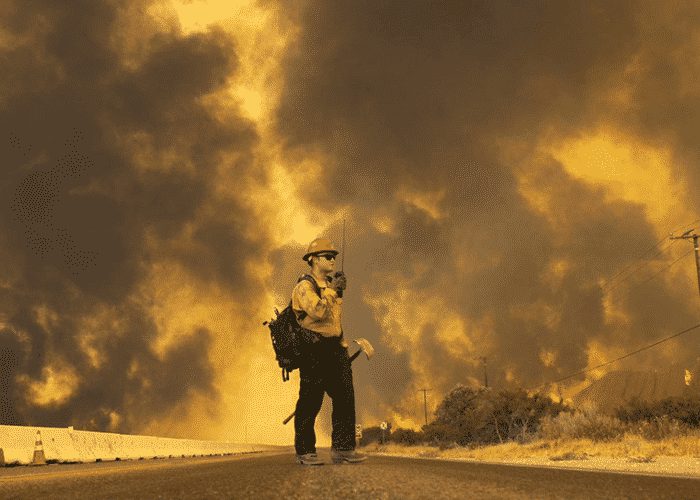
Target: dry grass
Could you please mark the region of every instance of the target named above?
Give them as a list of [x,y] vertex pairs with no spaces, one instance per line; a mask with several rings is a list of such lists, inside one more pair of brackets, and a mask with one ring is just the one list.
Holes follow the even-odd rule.
[[551,460],[565,460],[567,456],[576,459],[591,458],[595,457],[622,458],[635,462],[653,462],[655,457],[662,456],[700,458],[700,432],[694,432],[686,435],[657,440],[648,440],[636,434],[626,434],[617,440],[603,441],[594,441],[590,439],[570,439],[538,440],[525,444],[520,444],[513,442],[476,448],[452,447],[442,449],[431,446],[407,446],[390,443],[384,445],[372,444],[364,448],[370,452],[381,452],[393,454],[431,458],[462,458],[489,461],[496,461],[512,459],[541,458]]

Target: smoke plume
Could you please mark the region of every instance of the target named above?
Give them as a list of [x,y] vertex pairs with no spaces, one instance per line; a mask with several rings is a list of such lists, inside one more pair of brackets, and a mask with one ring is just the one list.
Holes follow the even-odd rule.
[[[211,323],[168,325],[168,303],[195,289],[215,285],[234,300],[243,301],[259,294],[246,270],[247,260],[263,245],[264,235],[253,232],[254,222],[230,181],[256,175],[250,152],[257,141],[255,126],[230,107],[224,121],[215,115],[219,95],[237,71],[236,48],[230,36],[219,30],[185,35],[175,19],[152,16],[150,2],[82,2],[65,6],[48,1],[31,3],[6,2],[3,7],[2,49],[0,55],[5,72],[0,87],[0,135],[2,142],[2,244],[2,332],[0,342],[2,355],[3,423],[77,426],[102,430],[137,431],[165,412],[184,413],[196,396],[216,407],[219,397],[212,351],[218,347]],[[222,181],[230,188],[222,194]]]
[[[345,207],[352,218],[352,269],[348,266],[352,290],[363,295],[363,304],[352,303],[346,320],[394,356],[394,363],[409,367],[411,377],[363,379],[380,393],[369,406],[419,400],[418,388],[429,386],[438,394],[461,382],[481,383],[484,357],[489,381],[493,386],[516,385],[533,388],[609,359],[697,322],[692,258],[652,280],[643,280],[689,249],[664,243],[662,256],[639,256],[668,232],[697,218],[697,199],[692,196],[657,200],[632,188],[645,173],[634,153],[647,147],[656,178],[688,186],[688,194],[697,186],[698,158],[692,135],[698,131],[697,97],[691,82],[698,72],[698,8],[690,3],[657,12],[658,3],[473,2],[399,5],[391,2],[304,3],[297,12],[301,33],[285,60],[286,85],[278,112],[278,130],[289,152],[313,151],[322,158],[322,175],[308,181],[307,201],[320,209]],[[629,363],[652,366],[660,360],[692,361],[678,342],[673,348],[645,353]],[[581,165],[571,155],[575,144],[591,150],[602,136],[601,163]],[[628,266],[647,264],[640,272],[615,280]],[[370,311],[376,325],[353,319]],[[616,174],[630,185],[616,185]]]
[[[344,327],[347,338],[366,337],[376,346],[377,357],[354,368],[360,423],[388,419],[405,426],[423,423],[423,388],[432,406],[457,383],[556,390],[550,382],[614,358],[697,323],[697,285],[689,243],[666,239],[698,225],[699,160],[697,147],[700,10],[695,3],[623,2],[292,2],[84,1],[65,6],[47,0],[25,3],[7,0],[0,8],[0,150],[3,163],[0,251],[0,418],[4,424],[73,425],[81,428],[201,437],[289,442],[292,430],[278,424],[293,408],[295,383],[281,384],[263,320],[287,302],[296,277],[306,269],[300,258],[311,239],[324,234],[341,246],[343,219],[347,227],[343,259],[349,285],[345,300]],[[664,362],[695,366],[687,335],[630,358],[615,367],[648,369]],[[565,392],[603,374],[596,370],[568,380]]]

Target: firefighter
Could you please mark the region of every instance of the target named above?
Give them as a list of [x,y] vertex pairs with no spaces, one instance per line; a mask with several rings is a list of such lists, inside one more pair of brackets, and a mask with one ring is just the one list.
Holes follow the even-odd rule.
[[343,293],[346,287],[346,279],[343,273],[335,273],[335,262],[338,251],[328,238],[318,238],[311,242],[303,259],[310,267],[310,275],[316,283],[316,287],[308,280],[299,281],[292,292],[292,307],[301,327],[307,331],[310,340],[306,345],[306,353],[304,361],[300,367],[300,386],[295,418],[295,449],[298,463],[305,465],[323,465],[316,452],[315,420],[320,410],[325,392],[332,398],[332,437],[331,458],[334,463],[359,463],[367,458],[355,451],[355,405],[351,366],[341,324]]

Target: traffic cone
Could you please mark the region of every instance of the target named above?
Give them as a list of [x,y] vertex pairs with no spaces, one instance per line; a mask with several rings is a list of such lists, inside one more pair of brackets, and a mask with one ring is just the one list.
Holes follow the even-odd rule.
[[46,460],[42,442],[41,435],[39,430],[37,430],[35,442],[35,448],[32,463],[32,465],[46,465]]

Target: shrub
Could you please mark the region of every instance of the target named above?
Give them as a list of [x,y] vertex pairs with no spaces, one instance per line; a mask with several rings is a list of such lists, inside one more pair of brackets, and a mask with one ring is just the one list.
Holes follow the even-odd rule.
[[485,390],[468,388],[464,386],[456,386],[437,407],[435,420],[422,428],[427,440],[436,444],[447,442],[455,442],[462,445],[479,439],[479,432],[488,420],[487,415],[488,411],[483,404]]
[[564,406],[553,402],[549,397],[538,394],[530,395],[524,390],[497,391],[493,396],[493,429],[499,442],[516,440],[522,442],[532,437],[538,429],[543,418],[556,415],[563,411]]
[[389,440],[393,442],[402,444],[407,445],[416,445],[423,441],[424,439],[423,433],[410,429],[397,428],[396,430],[392,431]]
[[[364,446],[374,442],[379,443],[381,442],[382,434],[382,429],[378,426],[366,427],[362,432],[362,437],[360,440],[360,446]],[[384,432],[384,437],[386,441],[390,440],[392,434],[391,423],[388,423],[388,428]]]
[[689,430],[688,426],[677,420],[665,417],[655,418],[648,421],[644,420],[630,425],[630,432],[639,435],[648,440],[659,440],[682,435],[687,434]]
[[546,416],[556,415],[564,409],[562,405],[553,402],[550,398],[538,394],[530,396],[525,390],[504,390],[498,392],[483,388],[475,389],[458,386],[449,393],[438,407],[435,420],[423,428],[425,439],[436,444],[454,442],[462,446],[472,443],[485,444],[516,440],[525,441],[535,433],[542,418]]
[[654,416],[650,405],[648,402],[634,399],[619,407],[615,410],[615,414],[621,421],[629,423],[633,422],[650,421]]
[[538,432],[539,436],[544,439],[577,439],[586,438],[595,441],[609,441],[621,438],[626,430],[626,425],[617,418],[599,414],[594,411],[579,410],[572,412],[562,412],[555,416],[548,416],[543,419]]
[[374,426],[363,429],[362,433],[362,437],[360,440],[360,445],[363,446],[376,442],[378,443],[381,438],[381,430],[379,426]]
[[655,402],[633,400],[617,409],[616,414],[622,421],[632,423],[647,422],[651,423],[663,418],[679,422],[683,426],[691,428],[696,428],[700,427],[700,398],[696,397],[674,397]]

